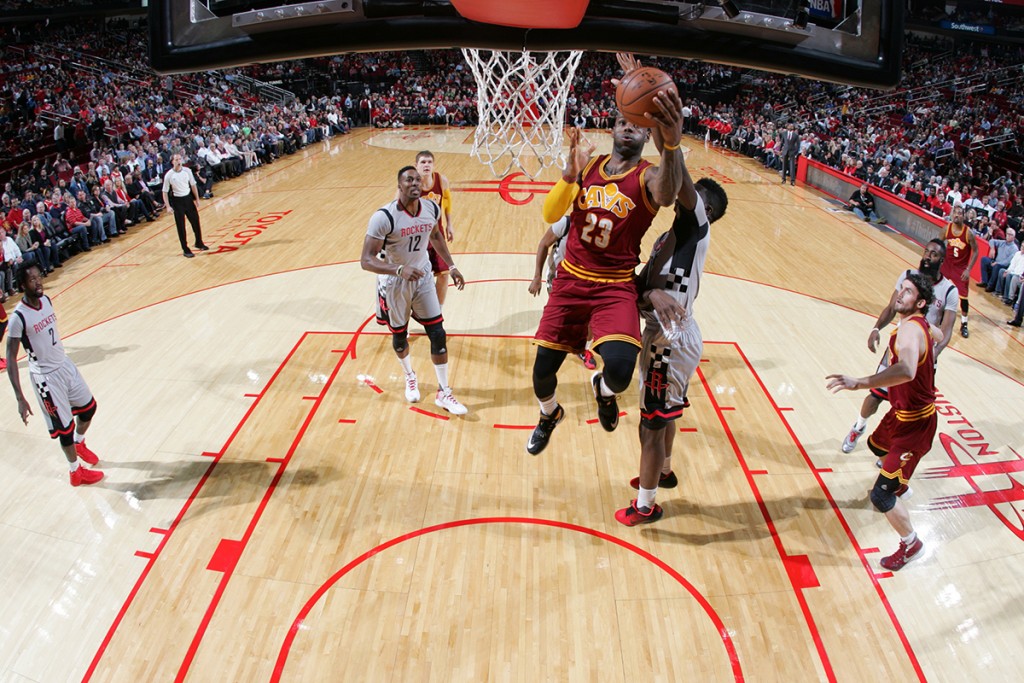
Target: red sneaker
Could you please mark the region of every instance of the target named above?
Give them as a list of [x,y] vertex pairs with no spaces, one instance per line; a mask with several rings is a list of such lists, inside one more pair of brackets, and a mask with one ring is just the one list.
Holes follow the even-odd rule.
[[660,519],[663,515],[663,510],[660,506],[656,504],[651,508],[638,509],[636,505],[637,501],[633,500],[627,508],[616,511],[615,516],[616,520],[622,524],[628,526],[635,526],[640,524],[651,523]]
[[589,370],[596,370],[597,366],[596,360],[592,352],[588,348],[584,353],[578,354],[583,363],[584,367]]
[[914,542],[908,546],[901,540],[898,548],[895,553],[880,560],[880,566],[891,571],[898,571],[908,563],[920,556],[923,546],[923,542],[917,537]]
[[74,444],[77,456],[83,461],[90,465],[94,465],[98,464],[99,460],[98,456],[87,447],[84,442]]
[[82,485],[88,485],[96,483],[103,479],[104,475],[102,472],[90,470],[80,465],[75,471],[69,473],[71,485],[75,487]]
[[2,371],[6,370],[7,364],[5,359],[1,358],[0,359],[0,371]]

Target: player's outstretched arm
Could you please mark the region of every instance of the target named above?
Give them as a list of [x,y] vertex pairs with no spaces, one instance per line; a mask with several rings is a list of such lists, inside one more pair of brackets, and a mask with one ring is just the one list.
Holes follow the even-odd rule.
[[873,330],[869,333],[868,344],[869,351],[873,353],[876,351],[878,343],[880,339],[880,330],[885,329],[891,322],[895,315],[895,302],[898,292],[894,290],[886,307],[880,312]]
[[843,390],[852,390],[889,387],[913,380],[916,375],[918,362],[927,342],[924,332],[918,325],[905,324],[901,326],[897,334],[896,347],[899,360],[884,370],[869,377],[858,378],[837,374],[827,375],[827,388],[833,393]]
[[577,128],[570,128],[566,135],[569,145],[566,162],[561,179],[549,191],[545,198],[542,210],[542,214],[544,221],[550,224],[555,223],[563,217],[570,207],[579,189],[580,175],[587,164],[595,148],[594,144],[583,140],[581,131]]
[[[681,142],[682,104],[678,94],[672,91],[659,91],[654,100],[659,112],[654,113],[646,112],[645,116],[654,120],[657,125],[656,130],[661,139],[662,148],[660,161],[658,167],[649,170],[647,188],[654,203],[659,206],[669,206],[674,204],[682,186],[684,169],[680,147]],[[693,204],[689,208],[696,205],[695,190],[692,199]]]

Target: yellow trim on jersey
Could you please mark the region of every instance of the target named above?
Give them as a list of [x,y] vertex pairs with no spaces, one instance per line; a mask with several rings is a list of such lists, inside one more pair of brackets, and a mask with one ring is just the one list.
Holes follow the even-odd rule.
[[890,473],[881,468],[880,474],[885,477],[889,479],[896,479],[902,484],[907,484],[909,481],[909,479],[904,478],[902,474],[902,468],[901,468],[895,472]]
[[930,404],[920,409],[911,411],[895,410],[895,417],[902,422],[911,422],[923,419],[935,415],[936,409],[934,404]]
[[629,335],[617,334],[611,334],[594,340],[591,344],[591,349],[596,349],[601,344],[607,341],[620,341],[628,343],[642,349],[642,345],[638,339]]
[[626,269],[607,271],[594,271],[577,266],[568,261],[568,259],[562,259],[561,266],[570,274],[580,279],[596,282],[604,283],[627,282],[633,279],[634,275],[634,269]]
[[530,342],[535,345],[569,353],[574,353],[577,351],[569,346],[537,339],[534,339]]

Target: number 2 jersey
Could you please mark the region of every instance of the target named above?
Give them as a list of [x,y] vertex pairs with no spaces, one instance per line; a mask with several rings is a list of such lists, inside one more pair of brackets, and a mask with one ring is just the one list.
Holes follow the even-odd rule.
[[21,341],[27,355],[29,371],[35,374],[49,374],[63,366],[67,358],[56,324],[56,317],[49,297],[44,295],[40,298],[38,308],[33,308],[24,299],[16,305],[12,313],[9,330],[10,337]]
[[611,156],[601,155],[592,160],[583,171],[581,189],[574,200],[564,258],[561,263],[561,269],[576,278],[598,282],[625,282],[633,279],[635,268],[639,262],[641,242],[659,208],[651,205],[647,195],[645,173],[653,165],[642,159],[636,166],[621,174],[609,175],[605,169]]

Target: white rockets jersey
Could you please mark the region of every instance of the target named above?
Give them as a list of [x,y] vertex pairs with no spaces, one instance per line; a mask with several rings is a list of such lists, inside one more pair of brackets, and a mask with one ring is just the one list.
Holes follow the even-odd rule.
[[570,225],[570,217],[566,216],[550,226],[550,228],[557,239],[552,246],[548,258],[548,283],[552,281],[559,265],[564,258],[566,249],[566,238]]
[[[693,309],[698,293],[710,240],[710,225],[702,198],[698,193],[696,205],[692,211],[684,208],[677,202],[675,219],[671,230],[661,235],[656,241],[645,269],[647,281],[638,283],[641,290],[664,289],[686,309],[687,318],[693,318]],[[642,314],[647,323],[657,322],[653,310],[643,309]]]
[[430,274],[431,268],[427,248],[432,231],[438,223],[440,215],[440,207],[433,201],[420,198],[418,215],[414,216],[405,211],[396,200],[375,212],[368,223],[367,235],[384,241],[382,252],[385,262],[419,268]]
[[28,358],[29,371],[36,374],[48,374],[60,368],[67,358],[57,327],[55,314],[49,297],[44,295],[40,300],[38,309],[33,308],[23,299],[14,309],[10,317],[9,333],[11,338],[20,339]]

